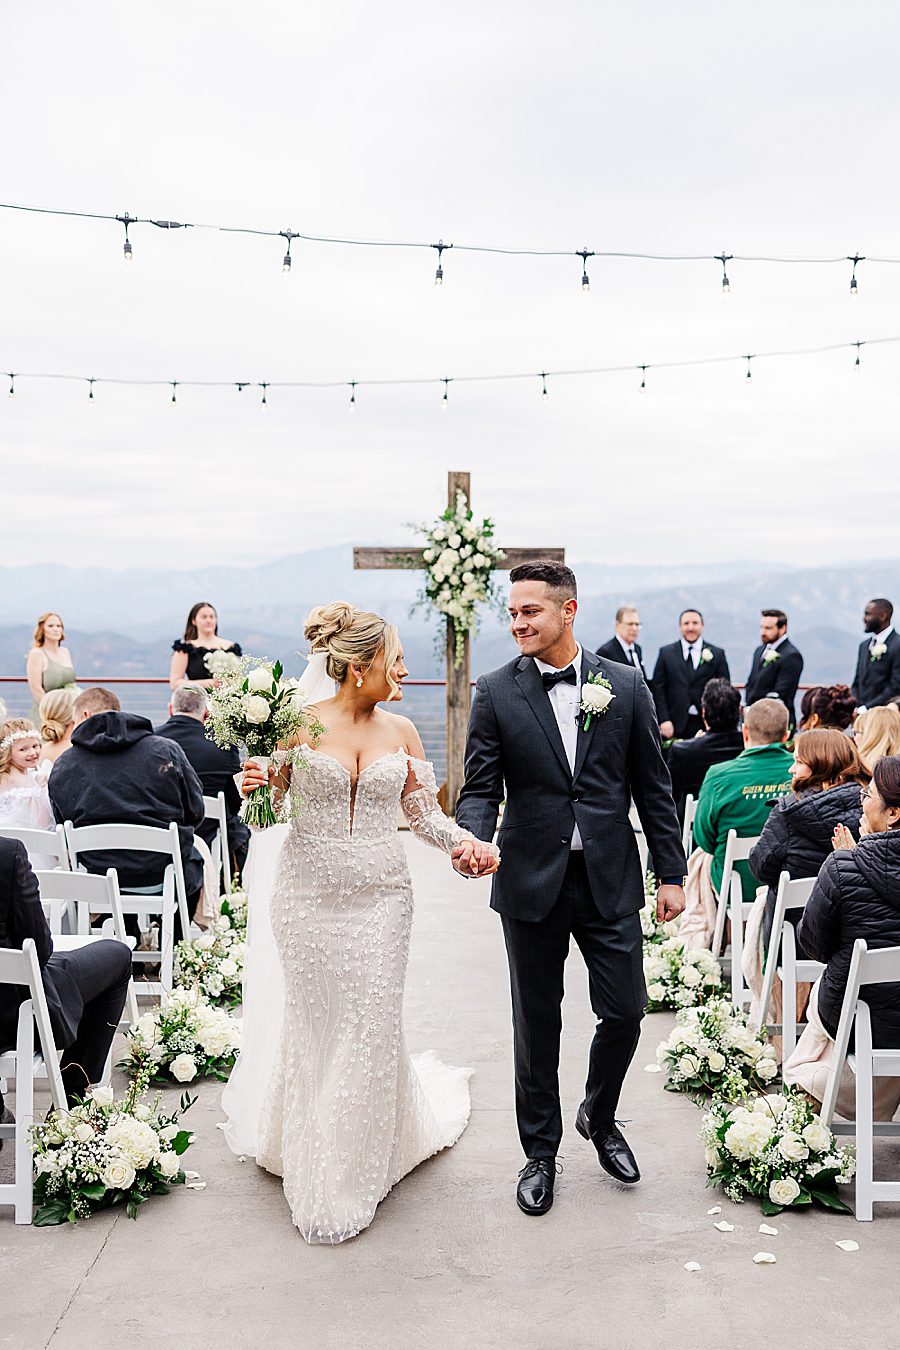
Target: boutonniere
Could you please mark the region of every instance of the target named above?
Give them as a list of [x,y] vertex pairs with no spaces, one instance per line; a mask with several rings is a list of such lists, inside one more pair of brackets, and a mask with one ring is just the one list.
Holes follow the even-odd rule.
[[714,659],[714,652],[708,647],[703,647],[701,653],[701,663],[708,663]]
[[605,714],[614,696],[611,684],[603,675],[590,673],[586,683],[582,684],[580,706],[583,717],[582,727],[586,732],[589,728],[591,720],[594,715],[599,716]]
[[877,642],[870,647],[869,658],[871,662],[879,661],[887,653],[887,645],[883,642]]
[[763,660],[763,664],[767,666],[770,665],[779,659],[780,653],[774,649],[770,649],[764,653]]

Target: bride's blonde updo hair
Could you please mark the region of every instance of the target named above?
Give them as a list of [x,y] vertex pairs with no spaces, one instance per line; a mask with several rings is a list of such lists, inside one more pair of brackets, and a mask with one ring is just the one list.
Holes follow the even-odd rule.
[[42,741],[49,743],[59,743],[65,736],[66,732],[75,719],[73,713],[76,694],[74,690],[62,688],[45,693],[39,704],[40,732]]
[[370,670],[382,651],[385,674],[393,697],[399,693],[399,687],[389,674],[400,653],[400,640],[397,628],[375,613],[360,610],[346,602],[339,601],[314,608],[307,618],[304,631],[311,653],[325,651],[327,655],[326,669],[328,676],[339,684],[343,683],[352,665],[356,665],[364,676]]

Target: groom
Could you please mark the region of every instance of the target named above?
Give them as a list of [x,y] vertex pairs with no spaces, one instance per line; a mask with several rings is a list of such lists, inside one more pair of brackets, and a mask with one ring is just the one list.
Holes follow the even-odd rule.
[[[572,631],[578,602],[574,573],[561,562],[537,561],[510,570],[509,614],[521,657],[478,680],[469,726],[465,782],[457,809],[457,822],[485,841],[493,837],[501,801],[506,806],[498,839],[503,863],[494,878],[491,905],[501,916],[510,970],[513,1015],[517,1122],[527,1164],[518,1175],[517,1202],[525,1214],[542,1215],[551,1208],[562,1125],[558,1078],[564,962],[573,936],[588,967],[591,1004],[598,1021],[590,1052],[585,1098],[578,1110],[574,1126],[596,1148],[601,1166],[621,1183],[640,1180],[638,1165],[614,1118],[620,1091],[637,1044],[646,999],[639,912],[644,903],[643,879],[629,809],[633,797],[660,879],[656,912],[661,920],[671,920],[683,910],[685,858],[667,770],[662,757],[655,707],[642,676],[632,667],[602,659],[580,647]],[[587,717],[581,702],[590,698],[607,707]]]

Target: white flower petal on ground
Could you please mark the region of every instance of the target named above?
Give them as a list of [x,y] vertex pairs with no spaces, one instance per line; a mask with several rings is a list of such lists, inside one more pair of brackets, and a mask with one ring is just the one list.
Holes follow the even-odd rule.
[[198,1191],[206,1189],[207,1183],[204,1181],[186,1181],[185,1188],[189,1190],[194,1190]]
[[200,1173],[194,1170],[185,1170],[185,1177],[187,1181],[194,1180],[198,1180],[200,1177]]
[[662,1065],[655,1063],[644,1065],[644,1071],[650,1073],[662,1073]]
[[723,1220],[713,1224],[714,1228],[721,1232],[730,1232],[734,1231],[734,1225],[725,1220]]
[[776,1263],[776,1258],[774,1254],[762,1251],[755,1253],[753,1260],[754,1264],[772,1264]]
[[777,1228],[764,1224],[760,1224],[758,1231],[761,1234],[773,1236],[777,1236],[779,1232]]
[[722,1209],[721,1205],[716,1205],[708,1210],[707,1213],[710,1217],[721,1213]]
[[848,1239],[835,1241],[835,1246],[843,1251],[848,1252],[859,1251],[859,1245],[856,1241]]
[[692,1273],[695,1272],[700,1271],[702,1268],[700,1264],[694,1261],[686,1262],[684,1266],[685,1271]]

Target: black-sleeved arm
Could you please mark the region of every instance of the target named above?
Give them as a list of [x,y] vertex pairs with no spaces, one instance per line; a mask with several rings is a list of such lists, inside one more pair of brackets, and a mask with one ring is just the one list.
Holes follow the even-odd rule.
[[803,668],[803,658],[801,652],[790,652],[776,662],[775,679],[773,691],[790,709],[793,705]]
[[[854,677],[851,688],[852,695],[859,703],[860,699],[860,675],[862,667],[862,647],[858,651],[857,660]],[[867,645],[864,642],[863,647]]]
[[681,839],[681,831],[672,794],[669,773],[663,757],[653,700],[643,679],[635,672],[634,697],[635,701],[628,755],[629,784],[657,875],[662,878],[675,877],[682,878],[688,871]]
[[726,654],[722,649],[719,667],[716,673],[717,677],[726,679],[730,682],[731,678],[729,665]]
[[36,876],[31,867],[24,845],[18,842],[12,870],[12,892],[10,912],[10,935],[15,946],[21,947],[26,939],[33,938],[37,951],[39,964],[42,969],[52,952],[52,936],[40,900],[40,892]]
[[789,832],[784,811],[776,804],[765,823],[758,842],[749,855],[749,867],[755,878],[759,881],[773,887],[777,885],[781,873],[785,868],[789,844]]
[[668,700],[666,663],[663,650],[659,651],[651,680],[651,686],[657,721],[661,723],[672,720]]
[[833,853],[823,863],[797,929],[798,944],[813,959],[826,963],[838,948],[840,939],[840,912],[841,892],[839,859],[841,854]]
[[197,774],[180,745],[173,741],[167,741],[179,778],[179,791],[183,815],[181,824],[197,828],[205,819],[205,810],[202,785]]
[[488,684],[483,676],[477,683],[469,720],[465,759],[465,780],[456,809],[457,824],[468,830],[481,840],[491,842],[496,829],[499,808],[505,794],[502,767],[501,740]]

